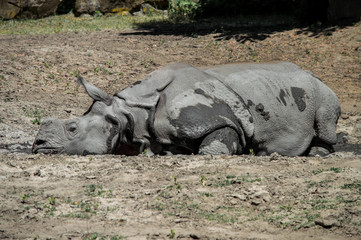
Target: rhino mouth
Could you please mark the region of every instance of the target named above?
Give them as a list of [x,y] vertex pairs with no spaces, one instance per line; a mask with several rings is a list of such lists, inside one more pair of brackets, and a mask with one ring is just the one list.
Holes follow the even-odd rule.
[[47,154],[58,154],[62,152],[63,152],[64,148],[62,147],[34,147],[32,150],[33,153],[36,154],[40,153]]
[[63,152],[65,147],[57,144],[52,144],[48,141],[43,138],[39,137],[37,137],[34,142],[32,148],[32,153],[35,154],[39,153],[48,154],[58,154]]

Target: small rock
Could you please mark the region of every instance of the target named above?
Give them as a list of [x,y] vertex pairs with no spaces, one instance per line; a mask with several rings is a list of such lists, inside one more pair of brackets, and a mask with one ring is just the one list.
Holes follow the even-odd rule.
[[230,195],[226,195],[234,198],[236,198],[242,201],[246,201],[247,199],[248,198],[244,195],[236,194],[228,194]]
[[293,222],[292,221],[292,220],[286,218],[286,219],[281,220],[280,223],[283,225],[287,225]]
[[326,211],[321,213],[319,218],[315,220],[315,224],[323,227],[324,228],[331,228],[337,225],[338,220],[336,220],[340,217],[330,214],[331,213]]
[[263,199],[264,202],[268,202],[272,199],[271,198],[269,194],[268,192],[267,194],[263,195],[262,199]]
[[274,161],[279,159],[280,157],[280,155],[276,152],[275,152],[271,154],[270,157],[270,161]]
[[16,167],[16,165],[9,161],[8,160],[7,164],[12,167]]
[[319,219],[321,220],[317,220],[316,219],[315,224],[321,226],[325,228],[331,228],[337,224],[337,221],[334,219]]
[[89,14],[85,13],[86,14],[81,14],[80,18],[93,18],[93,16]]
[[80,238],[83,234],[77,231],[72,231],[65,233],[60,236],[64,237],[66,239]]
[[144,15],[142,11],[136,11],[138,12],[134,12],[133,15],[136,16],[143,16]]
[[200,239],[200,237],[195,234],[190,234],[189,237],[193,239]]
[[234,199],[232,199],[231,201],[230,199],[230,204],[233,205],[237,205],[238,203],[238,201]]
[[96,176],[86,176],[86,179],[96,179]]
[[349,116],[348,115],[343,113],[342,115],[341,113],[341,118],[347,120],[345,119],[349,119]]
[[34,215],[39,211],[36,209],[32,208],[28,210],[28,213],[29,215],[34,217]]
[[174,222],[177,223],[188,222],[188,219],[175,219]]
[[39,176],[40,178],[42,174],[41,173],[40,169],[38,169],[34,172],[34,176]]

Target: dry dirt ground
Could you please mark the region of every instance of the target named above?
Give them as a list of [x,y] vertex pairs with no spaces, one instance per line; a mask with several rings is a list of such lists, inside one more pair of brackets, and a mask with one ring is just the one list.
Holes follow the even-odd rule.
[[[196,31],[184,26],[169,26],[163,30],[151,30],[101,31],[89,33],[64,33],[42,36],[0,36],[0,239],[234,239],[361,239],[361,156],[356,154],[361,140],[361,23],[347,27],[323,29],[284,29],[277,27],[222,29],[209,31],[202,29]],[[239,156],[196,156],[150,157],[98,156],[34,155],[28,153],[39,126],[38,123],[47,116],[62,118],[72,118],[85,112],[92,102],[76,83],[76,76],[80,74],[87,80],[113,94],[161,66],[176,62],[185,62],[200,66],[242,62],[267,62],[271,61],[289,61],[313,72],[335,91],[341,102],[343,112],[339,122],[340,142],[347,139],[350,145],[339,147],[337,152],[325,158],[315,157],[284,157],[274,154],[269,157]]]

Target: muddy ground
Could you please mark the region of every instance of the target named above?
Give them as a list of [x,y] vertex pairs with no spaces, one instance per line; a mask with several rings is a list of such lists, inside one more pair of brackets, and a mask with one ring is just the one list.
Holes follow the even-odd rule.
[[[321,29],[291,29],[280,26],[250,27],[243,26],[213,29],[206,24],[201,26],[181,25],[153,29],[68,33],[40,36],[0,36],[0,239],[260,239],[361,239],[361,158],[360,153],[361,131],[361,25]],[[338,127],[340,142],[347,140],[349,145],[338,145],[337,152],[325,158],[315,157],[284,157],[274,154],[269,157],[239,156],[195,156],[149,157],[100,156],[30,155],[29,150],[41,122],[47,115],[67,119],[83,114],[92,102],[76,83],[76,76],[80,74],[87,80],[113,94],[129,84],[141,79],[154,70],[169,63],[184,62],[200,66],[242,62],[266,62],[270,61],[289,61],[315,73],[335,92],[341,101],[342,113]]]

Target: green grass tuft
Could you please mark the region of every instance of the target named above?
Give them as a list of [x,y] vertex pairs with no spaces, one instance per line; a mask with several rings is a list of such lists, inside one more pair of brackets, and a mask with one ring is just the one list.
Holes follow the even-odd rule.
[[160,21],[167,21],[168,17],[165,15],[143,16],[120,16],[116,15],[112,16],[88,17],[75,17],[71,14],[63,15],[53,16],[45,18],[33,20],[20,20],[16,19],[12,20],[0,20],[0,35],[35,35],[54,34],[66,32],[91,32],[103,30],[122,30],[130,28],[136,29],[140,25],[144,23],[148,23]]

